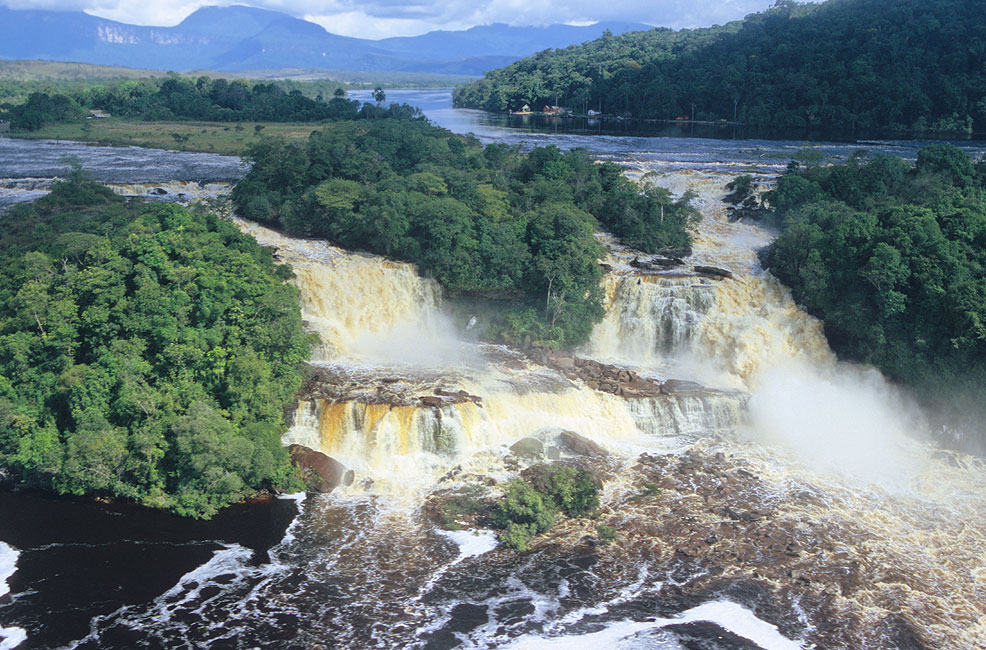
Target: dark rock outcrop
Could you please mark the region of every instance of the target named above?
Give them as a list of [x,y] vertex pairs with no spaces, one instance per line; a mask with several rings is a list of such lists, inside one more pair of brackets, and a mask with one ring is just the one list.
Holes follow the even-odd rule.
[[563,431],[559,434],[558,441],[561,446],[570,452],[579,455],[609,457],[609,452],[596,443],[581,435],[571,431]]
[[733,279],[733,274],[731,271],[717,267],[700,265],[697,265],[692,268],[695,272],[701,275],[711,277],[717,279]]
[[511,453],[524,458],[542,458],[545,454],[545,448],[543,443],[538,439],[530,437],[524,437],[510,446]]
[[696,382],[684,380],[668,379],[662,385],[662,391],[667,394],[690,393],[701,392],[707,390],[704,386]]
[[300,473],[309,491],[326,493],[341,485],[346,486],[352,485],[355,477],[353,471],[335,459],[323,453],[298,444],[291,444],[288,449],[292,459],[298,467]]
[[641,377],[631,370],[589,359],[585,359],[563,352],[544,347],[532,346],[526,353],[532,361],[559,371],[567,378],[573,380],[580,380],[593,389],[629,398],[637,398],[656,397],[662,394],[661,382]]
[[641,270],[665,270],[686,264],[683,260],[677,257],[663,257],[659,256],[648,260],[641,260],[634,258],[630,263],[631,267]]

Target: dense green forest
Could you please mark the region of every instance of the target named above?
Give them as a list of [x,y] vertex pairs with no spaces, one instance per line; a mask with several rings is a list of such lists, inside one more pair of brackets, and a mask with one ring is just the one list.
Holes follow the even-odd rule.
[[602,315],[599,259],[603,252],[592,234],[600,225],[646,251],[691,245],[688,229],[699,215],[686,196],[674,201],[667,191],[655,188],[643,190],[623,176],[621,167],[611,163],[597,164],[585,150],[561,151],[553,147],[534,149],[528,156],[504,145],[481,146],[476,140],[463,138],[419,120],[379,120],[336,124],[311,134],[306,144],[267,138],[251,147],[252,170],[234,187],[233,198],[238,212],[248,219],[275,226],[295,235],[328,239],[338,244],[414,262],[437,279],[451,294],[510,300],[516,308],[500,310],[498,336],[513,342],[527,337],[568,347],[583,342]]
[[669,119],[685,116],[701,120],[737,120],[746,124],[792,127],[817,127],[848,130],[871,129],[958,131],[986,131],[986,4],[980,0],[830,0],[820,5],[779,0],[774,8],[719,27],[677,31],[662,29],[604,37],[586,44],[543,52],[487,74],[484,79],[456,90],[455,105],[495,111],[516,110],[526,103],[537,110],[544,104],[565,105],[583,113],[590,109],[642,118]]
[[0,253],[0,466],[30,484],[63,493],[117,496],[190,516],[208,517],[222,507],[265,488],[296,487],[292,466],[279,438],[285,427],[283,410],[298,390],[311,342],[302,327],[297,291],[288,283],[290,269],[274,264],[272,254],[226,221],[173,204],[124,202],[106,189],[85,180],[78,172],[33,204],[17,205],[3,214]]
[[766,197],[771,216],[782,230],[779,238],[762,254],[766,267],[791,288],[794,298],[823,320],[830,345],[843,357],[872,363],[895,381],[914,388],[921,400],[943,412],[945,424],[979,434],[978,441],[966,441],[986,450],[986,230],[986,162],[974,163],[967,153],[951,145],[932,145],[921,150],[915,165],[894,157],[858,154],[844,164],[801,166],[793,163]]
[[346,99],[344,89],[336,85],[331,95],[323,96],[320,91],[313,97],[306,96],[296,82],[284,81],[250,84],[244,80],[211,79],[205,76],[193,78],[171,75],[160,78],[120,81],[107,84],[90,85],[57,91],[31,91],[23,102],[15,103],[16,93],[25,91],[33,82],[0,81],[0,95],[10,92],[10,100],[0,105],[0,119],[10,120],[15,129],[36,130],[49,123],[83,118],[91,110],[105,111],[114,116],[149,121],[194,120],[228,122],[251,121],[308,122],[417,117],[419,110],[405,105],[382,106]]

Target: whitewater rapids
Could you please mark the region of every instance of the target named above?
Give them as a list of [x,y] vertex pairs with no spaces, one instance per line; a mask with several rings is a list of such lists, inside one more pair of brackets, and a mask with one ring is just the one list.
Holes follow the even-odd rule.
[[[399,638],[375,624],[373,646],[452,647],[434,641],[451,634],[462,647],[553,647],[557,644],[619,639],[628,647],[661,647],[700,623],[694,613],[722,608],[738,617],[753,616],[760,633],[776,632],[776,644],[721,619],[713,625],[763,647],[926,648],[981,648],[986,634],[986,539],[983,467],[976,459],[935,451],[920,439],[921,413],[873,370],[838,363],[827,345],[819,322],[796,307],[787,291],[758,265],[756,252],[771,236],[754,225],[728,222],[722,201],[728,176],[680,169],[655,179],[676,193],[693,190],[704,217],[690,261],[731,269],[735,279],[716,281],[685,274],[643,275],[628,265],[639,254],[601,233],[612,269],[604,279],[607,313],[580,354],[660,379],[691,379],[717,390],[701,396],[630,400],[593,390],[542,367],[461,339],[465,324],[448,320],[439,286],[419,276],[412,266],[292,238],[240,221],[241,227],[293,266],[306,320],[323,340],[314,360],[359,384],[386,378],[396,393],[415,394],[438,387],[466,390],[484,399],[434,409],[370,399],[302,403],[286,439],[323,450],[356,470],[354,486],[313,503],[303,519],[326,517],[348,529],[358,520],[351,543],[375,561],[371,583],[409,580],[408,588],[386,596],[407,604]],[[452,552],[445,567],[423,550],[440,546],[419,508],[432,494],[515,476],[520,462],[506,448],[523,436],[550,437],[561,428],[577,431],[613,453],[599,468],[606,481],[600,519],[621,532],[617,544],[587,551],[596,522],[566,521],[548,534],[521,566],[510,552],[490,551],[462,559]],[[411,566],[399,569],[380,559],[398,530],[409,542],[397,549]],[[593,569],[558,580],[558,568],[591,555]],[[315,554],[340,568],[346,559],[321,549]],[[645,485],[658,486],[659,495],[640,497]],[[650,603],[652,622],[643,621],[642,603]],[[383,620],[389,615],[365,602]]]

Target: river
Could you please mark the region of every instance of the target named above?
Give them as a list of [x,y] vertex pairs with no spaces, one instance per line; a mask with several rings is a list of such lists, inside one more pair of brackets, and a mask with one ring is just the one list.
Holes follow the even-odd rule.
[[[816,321],[796,307],[785,289],[759,268],[755,252],[771,235],[754,225],[728,221],[722,200],[728,180],[743,172],[768,182],[804,144],[799,141],[688,137],[585,135],[450,108],[447,91],[392,91],[389,99],[418,104],[435,123],[489,142],[585,148],[629,166],[629,173],[680,193],[691,189],[704,216],[696,237],[695,260],[731,269],[732,280],[642,274],[628,265],[635,253],[600,233],[609,253],[605,282],[607,314],[578,355],[658,382],[691,380],[655,397],[627,397],[600,390],[551,363],[535,363],[514,351],[476,342],[446,307],[440,288],[409,265],[291,238],[246,222],[236,223],[295,267],[305,320],[322,338],[314,357],[339,397],[301,402],[285,439],[323,450],[355,470],[354,484],[335,492],[234,507],[205,525],[135,508],[0,492],[0,647],[137,648],[602,648],[692,650],[828,648],[960,650],[986,648],[986,470],[981,460],[936,449],[921,439],[922,414],[873,370],[836,362]],[[529,435],[594,471],[605,483],[597,520],[565,520],[524,554],[498,547],[491,531],[440,531],[428,517],[429,505],[455,491],[489,491],[531,463],[509,452],[509,445]],[[838,159],[861,147],[913,157],[923,142],[813,143],[827,158]],[[574,431],[604,448],[606,456],[586,457],[565,445],[563,431]],[[599,523],[618,529],[618,540],[604,547],[596,542]],[[482,400],[421,401],[461,390]],[[164,181],[134,173],[116,182]],[[982,144],[962,143],[978,156]]]

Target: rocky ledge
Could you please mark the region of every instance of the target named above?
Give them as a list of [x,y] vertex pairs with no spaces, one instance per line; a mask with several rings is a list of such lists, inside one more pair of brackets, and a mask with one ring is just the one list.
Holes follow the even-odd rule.
[[350,376],[342,373],[338,368],[310,365],[308,375],[298,394],[299,401],[319,399],[332,403],[356,402],[367,404],[385,404],[393,406],[420,406],[440,408],[446,405],[469,402],[482,406],[482,398],[462,390],[448,390],[448,377],[424,376],[413,377],[403,376]]
[[578,380],[593,389],[628,398],[649,398],[665,395],[674,395],[686,393],[712,393],[717,392],[695,382],[673,379],[661,381],[642,377],[630,370],[592,360],[579,357],[566,352],[557,351],[547,347],[533,346],[525,351],[530,360],[558,371],[571,380]]

